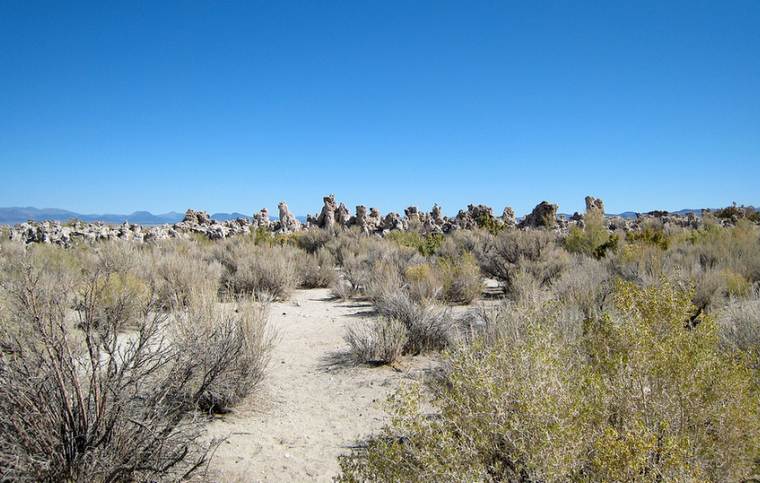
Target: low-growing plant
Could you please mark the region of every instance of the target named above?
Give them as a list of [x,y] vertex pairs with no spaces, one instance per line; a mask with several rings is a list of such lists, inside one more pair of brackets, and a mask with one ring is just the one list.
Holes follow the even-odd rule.
[[258,297],[270,297],[276,300],[286,300],[299,281],[296,258],[297,253],[294,248],[287,246],[274,246],[258,245],[242,242],[235,242],[228,245],[216,255],[225,268],[222,278],[222,284],[229,293],[239,295],[254,295]]
[[618,238],[616,234],[610,233],[604,225],[604,221],[603,214],[598,210],[594,209],[587,212],[584,217],[584,223],[582,228],[575,226],[571,228],[568,235],[564,240],[564,246],[567,251],[597,258],[602,258],[610,250],[614,251],[617,247],[618,243]]
[[572,270],[565,271],[559,279],[553,284],[552,290],[563,304],[576,307],[583,313],[585,318],[592,319],[602,314],[608,303],[613,290],[612,277],[603,264],[596,260],[578,256],[574,261]]
[[474,256],[470,252],[466,252],[459,257],[455,258],[438,258],[436,268],[443,285],[442,294],[441,298],[447,302],[465,304],[469,304],[479,297],[482,291],[484,286],[479,266]]
[[150,262],[146,275],[155,286],[155,290],[161,305],[168,310],[185,308],[193,304],[196,299],[205,297],[209,294],[215,295],[219,291],[223,270],[222,264],[214,260],[207,260],[196,251],[189,248],[182,250],[161,247],[155,249],[149,254]]
[[358,322],[347,327],[344,339],[350,348],[353,359],[358,362],[372,364],[391,364],[400,358],[407,343],[407,329],[399,320],[380,317]]
[[432,301],[439,297],[443,288],[442,283],[435,268],[428,263],[422,263],[407,267],[404,273],[404,279],[406,283],[406,288],[411,298],[417,301]]
[[547,285],[557,278],[567,266],[569,262],[568,255],[557,246],[556,237],[553,233],[544,230],[526,231],[513,230],[500,233],[497,237],[492,237],[486,240],[476,253],[480,266],[484,273],[500,281],[508,294],[513,293],[513,284],[518,273],[525,271],[529,273],[542,285]]
[[245,301],[219,306],[215,296],[206,296],[175,314],[171,328],[172,342],[181,354],[183,363],[189,367],[197,368],[187,384],[187,390],[196,398],[199,409],[211,413],[222,413],[254,391],[263,378],[273,343],[275,334],[268,328],[268,304],[266,300],[259,302]]
[[725,307],[721,309],[717,316],[720,330],[720,340],[723,347],[730,353],[746,356],[752,368],[756,370],[760,381],[760,292],[756,292],[750,298],[742,300],[735,300]]
[[456,322],[448,310],[426,302],[414,301],[406,291],[394,290],[375,294],[374,303],[379,314],[388,318],[401,322],[407,330],[407,340],[402,353],[415,355],[424,352],[443,349],[450,345],[456,336]]
[[627,232],[626,237],[626,241],[630,243],[640,243],[655,246],[663,250],[667,250],[670,241],[661,223],[648,223],[640,229]]
[[325,288],[333,286],[336,282],[337,278],[337,273],[335,269],[335,261],[330,252],[321,247],[316,253],[308,253],[298,257],[298,269],[300,273],[301,286],[305,288]]
[[492,235],[497,235],[505,229],[506,225],[498,220],[490,213],[483,211],[476,220],[476,223],[478,227],[486,231]]
[[444,235],[439,233],[432,233],[423,235],[416,231],[392,231],[385,237],[403,247],[415,248],[422,256],[433,256],[443,244],[445,239]]
[[329,241],[333,239],[334,234],[327,230],[312,228],[301,233],[297,240],[298,246],[302,249],[311,254],[316,253],[326,245]]

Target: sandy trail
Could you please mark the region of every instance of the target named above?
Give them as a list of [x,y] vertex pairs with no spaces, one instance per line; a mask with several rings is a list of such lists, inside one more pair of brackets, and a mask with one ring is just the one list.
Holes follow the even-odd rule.
[[337,456],[348,451],[349,447],[379,429],[387,419],[382,408],[386,398],[404,379],[421,377],[435,365],[431,359],[417,358],[402,364],[401,368],[354,366],[340,356],[347,348],[343,338],[345,326],[371,314],[372,307],[365,303],[332,301],[328,289],[297,290],[289,302],[272,304],[270,322],[279,334],[268,373],[259,395],[237,409],[235,413],[214,421],[209,428],[210,436],[228,436],[228,440],[219,447],[211,463],[212,477],[217,481],[330,481],[338,472]]

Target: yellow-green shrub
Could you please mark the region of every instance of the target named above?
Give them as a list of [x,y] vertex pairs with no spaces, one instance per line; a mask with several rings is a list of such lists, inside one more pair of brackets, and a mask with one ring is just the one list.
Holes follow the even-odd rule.
[[466,304],[470,303],[479,297],[483,289],[483,282],[479,266],[475,258],[471,253],[467,252],[457,259],[447,258],[438,258],[436,267],[443,285],[442,299],[448,302]]
[[597,258],[601,258],[605,255],[607,251],[617,249],[618,241],[618,237],[614,234],[610,234],[604,224],[603,215],[597,210],[591,210],[585,214],[583,228],[576,226],[572,227],[568,235],[564,241],[564,246],[567,251]]
[[398,391],[391,403],[392,422],[369,446],[341,458],[341,481],[736,481],[756,475],[760,443],[760,396],[750,370],[738,359],[724,353],[719,346],[715,322],[706,317],[688,325],[694,311],[689,291],[680,290],[666,281],[644,289],[622,281],[616,285],[614,310],[586,324],[584,334],[575,341],[558,336],[551,323],[538,319],[488,346],[478,343],[454,351],[447,359],[448,375],[433,394],[431,415],[419,386]]
[[414,248],[418,250],[421,255],[428,256],[434,255],[443,244],[445,239],[443,234],[433,233],[423,235],[415,231],[393,231],[384,237],[396,243],[400,246]]
[[408,291],[413,300],[422,301],[427,301],[436,299],[442,291],[442,285],[437,273],[429,263],[423,263],[410,266],[405,270],[404,275]]

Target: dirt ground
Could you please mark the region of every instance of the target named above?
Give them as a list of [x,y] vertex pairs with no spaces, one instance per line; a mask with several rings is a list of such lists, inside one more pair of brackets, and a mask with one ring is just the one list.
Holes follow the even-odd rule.
[[210,464],[211,476],[215,481],[330,481],[339,471],[336,457],[381,428],[385,421],[384,405],[387,397],[405,379],[421,379],[435,367],[435,360],[423,357],[405,360],[395,367],[354,366],[346,356],[347,346],[343,340],[344,327],[372,315],[372,305],[356,301],[343,302],[332,300],[328,289],[297,290],[288,302],[272,304],[270,322],[278,334],[267,376],[259,393],[237,408],[235,413],[226,415],[211,423],[208,434],[212,437],[228,437],[217,450]]

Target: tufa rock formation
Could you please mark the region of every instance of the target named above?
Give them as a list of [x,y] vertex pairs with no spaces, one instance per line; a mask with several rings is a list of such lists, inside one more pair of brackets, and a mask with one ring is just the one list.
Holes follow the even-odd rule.
[[557,224],[557,215],[558,205],[549,203],[546,201],[542,201],[533,209],[531,213],[522,220],[519,225],[520,228],[554,228]]
[[279,216],[279,224],[278,231],[282,233],[286,233],[298,231],[300,228],[300,224],[298,220],[289,212],[287,204],[283,201],[278,204]]

